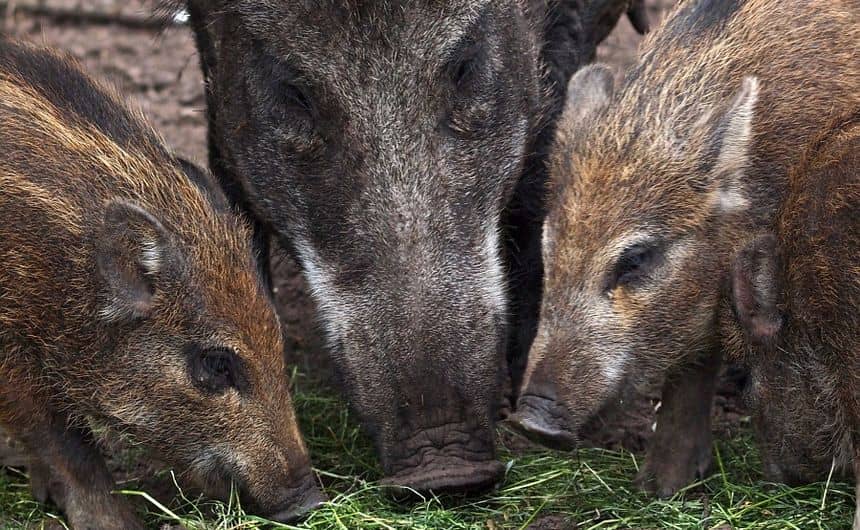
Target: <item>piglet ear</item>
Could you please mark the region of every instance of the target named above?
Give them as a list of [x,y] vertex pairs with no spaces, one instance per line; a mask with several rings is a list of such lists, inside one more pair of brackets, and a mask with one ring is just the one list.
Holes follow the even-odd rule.
[[713,202],[723,212],[731,212],[746,209],[750,204],[744,184],[747,170],[751,163],[751,150],[753,138],[753,123],[759,90],[758,78],[748,77],[743,80],[739,89],[725,112],[717,118],[707,146],[711,165],[710,178],[714,185]]
[[140,206],[124,201],[115,201],[107,204],[101,229],[96,244],[96,258],[98,270],[105,285],[107,299],[100,312],[101,316],[108,321],[143,318],[150,314],[156,292],[157,281],[171,258],[170,238],[167,231],[158,220]]
[[720,147],[714,169],[717,174],[733,177],[740,175],[747,169],[750,161],[750,151],[753,133],[753,121],[755,114],[755,107],[758,100],[759,86],[757,78],[753,77],[745,77],[742,82],[741,87],[735,95],[730,107],[722,118],[720,125],[712,141]]
[[781,256],[776,238],[771,233],[758,237],[746,245],[736,256],[732,271],[732,298],[737,316],[748,335],[754,340],[761,343],[771,340],[780,332],[783,322],[783,317],[778,306],[782,290]]

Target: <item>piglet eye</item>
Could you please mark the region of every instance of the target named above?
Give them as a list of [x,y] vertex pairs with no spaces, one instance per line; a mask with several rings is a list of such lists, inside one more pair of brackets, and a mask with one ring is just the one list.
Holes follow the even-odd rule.
[[243,391],[247,386],[247,381],[245,377],[243,363],[235,352],[227,348],[205,348],[197,346],[191,346],[187,352],[187,359],[189,376],[194,386],[206,393],[222,393],[231,388]]
[[631,285],[639,282],[647,277],[655,265],[658,258],[658,248],[653,245],[638,244],[632,246],[625,250],[619,258],[607,286],[610,290],[618,286]]

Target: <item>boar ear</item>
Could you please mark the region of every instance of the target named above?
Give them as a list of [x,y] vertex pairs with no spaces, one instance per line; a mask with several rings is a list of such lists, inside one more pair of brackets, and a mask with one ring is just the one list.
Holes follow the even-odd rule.
[[736,94],[728,110],[718,121],[709,143],[711,152],[715,154],[711,174],[716,181],[716,201],[722,210],[732,210],[744,207],[748,204],[743,185],[743,176],[750,163],[750,152],[753,134],[753,121],[759,89],[757,77],[746,77],[743,81],[740,89]]
[[567,126],[578,129],[585,125],[601,110],[607,105],[612,95],[614,86],[614,77],[611,67],[598,63],[581,69],[572,77],[568,85],[567,100],[564,112],[564,119]]
[[732,299],[738,319],[749,336],[754,340],[761,343],[771,340],[782,329],[783,317],[778,307],[781,290],[781,256],[776,238],[771,234],[758,236],[739,252],[734,261],[731,278],[732,284]]
[[224,10],[228,5],[228,0],[169,0],[173,5],[176,12],[180,12],[181,10],[185,10],[190,18],[192,23],[192,27],[196,28],[198,24],[202,24],[205,19]]
[[205,12],[219,7],[223,0],[167,0],[165,4],[176,9],[198,10],[201,12]]
[[225,212],[230,210],[230,205],[226,196],[223,190],[217,183],[211,173],[201,168],[194,163],[182,157],[177,157],[177,161],[185,174],[197,187],[206,197],[218,212]]
[[100,313],[107,321],[113,321],[146,317],[150,312],[156,291],[156,281],[171,256],[170,238],[162,224],[144,209],[134,204],[123,201],[115,201],[107,204],[103,225],[96,244],[96,257],[98,270],[107,287],[108,299]]
[[631,24],[639,34],[644,35],[650,31],[650,25],[644,0],[631,0],[627,12],[627,16]]

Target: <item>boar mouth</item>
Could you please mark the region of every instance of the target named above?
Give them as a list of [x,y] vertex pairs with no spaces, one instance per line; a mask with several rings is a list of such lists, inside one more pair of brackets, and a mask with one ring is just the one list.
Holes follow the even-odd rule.
[[380,483],[393,497],[408,496],[410,492],[421,494],[428,493],[474,493],[487,490],[501,479],[505,467],[495,459],[493,430],[487,426],[480,426],[469,420],[464,422],[449,422],[422,429],[410,435],[398,437],[388,442],[381,452],[388,458],[382,463],[386,476]]
[[567,410],[555,400],[534,394],[524,394],[518,399],[517,410],[507,421],[510,426],[531,440],[554,449],[567,451],[576,449],[578,441],[576,435],[568,426],[573,425]]
[[424,469],[406,471],[384,478],[380,482],[389,496],[396,499],[404,499],[410,497],[412,493],[424,494],[429,493],[435,494],[444,493],[479,493],[491,488],[501,479],[505,468],[503,464],[494,460],[482,462],[472,462],[457,459],[445,462],[444,466],[431,465]]

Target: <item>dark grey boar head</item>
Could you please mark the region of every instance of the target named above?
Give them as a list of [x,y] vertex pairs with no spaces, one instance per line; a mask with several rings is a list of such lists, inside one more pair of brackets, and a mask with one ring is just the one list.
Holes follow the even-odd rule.
[[305,272],[350,400],[375,438],[389,482],[421,490],[482,487],[497,480],[502,468],[494,459],[492,424],[498,396],[507,307],[505,272],[500,259],[499,219],[521,173],[541,115],[541,75],[536,34],[518,1],[299,1],[246,0],[231,2],[189,2],[189,10],[198,32],[208,77],[212,134],[226,169],[240,181],[251,211],[295,253]]

